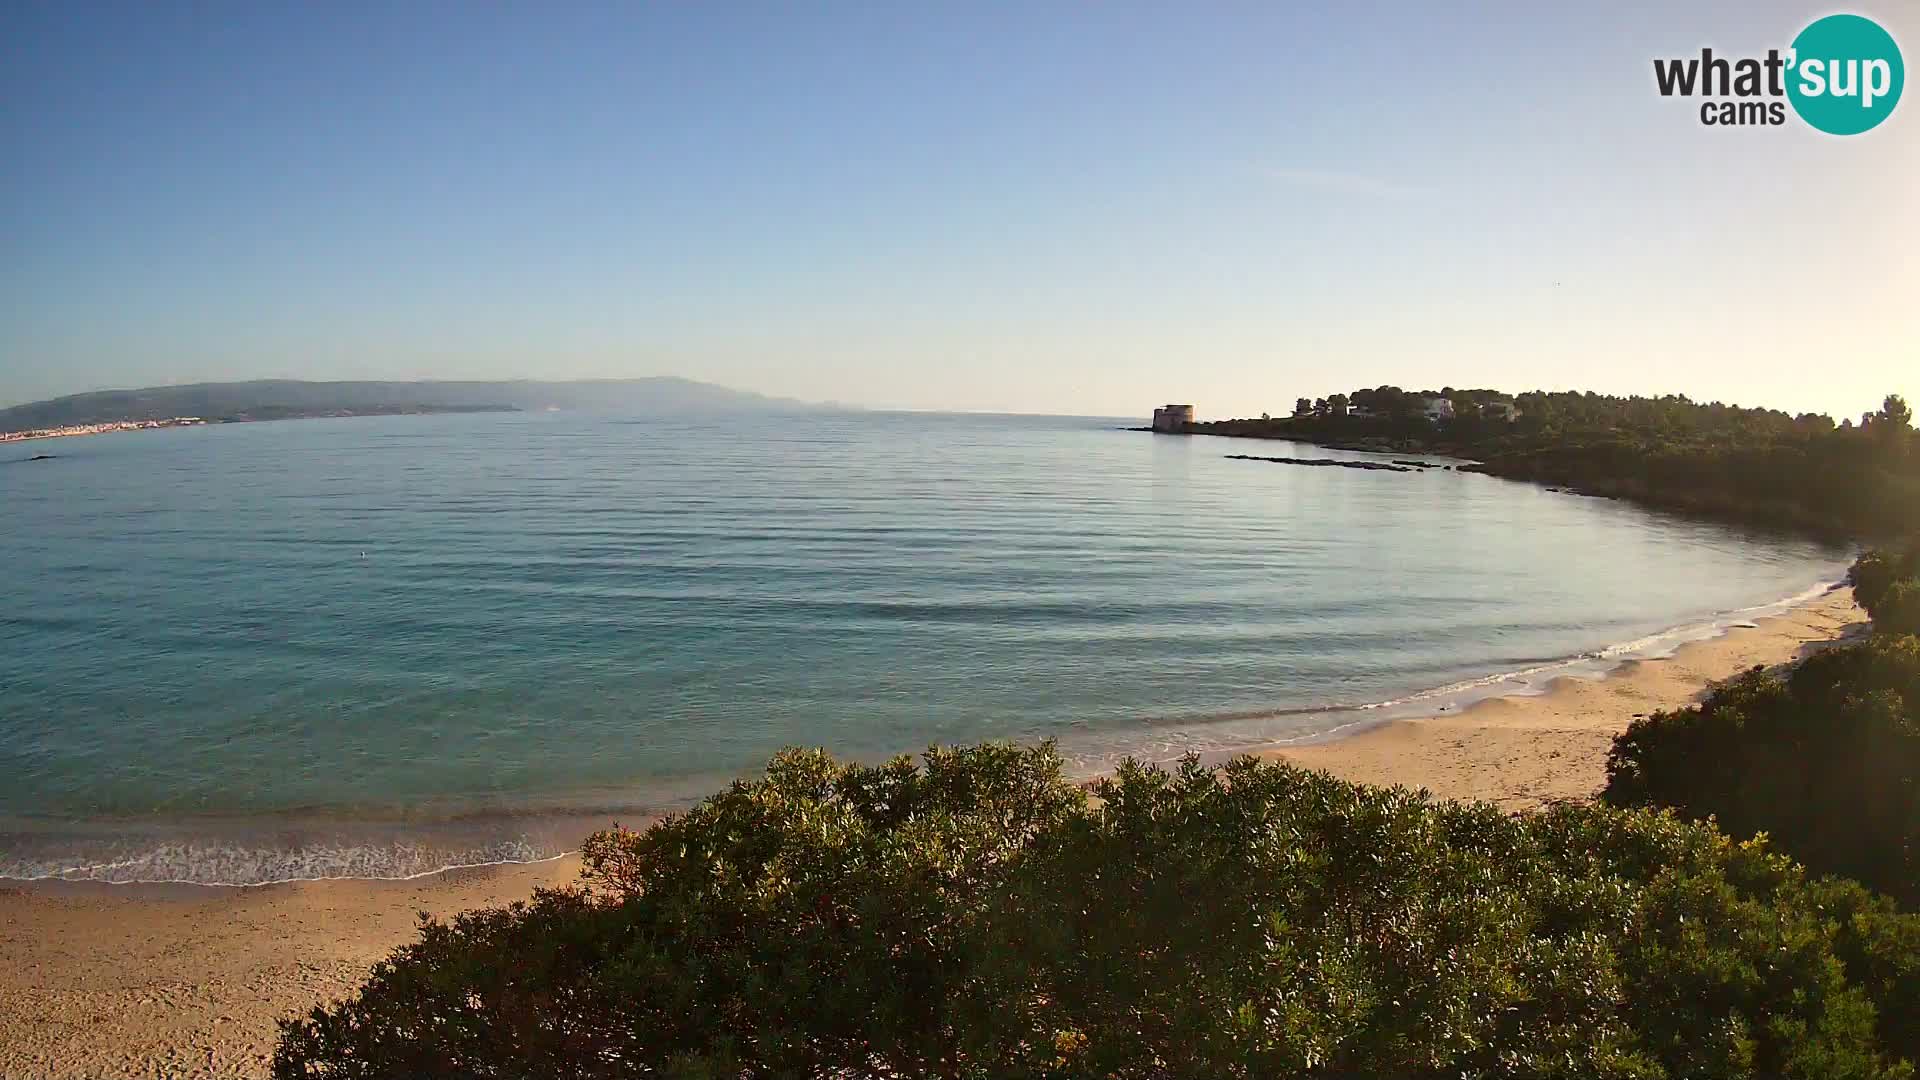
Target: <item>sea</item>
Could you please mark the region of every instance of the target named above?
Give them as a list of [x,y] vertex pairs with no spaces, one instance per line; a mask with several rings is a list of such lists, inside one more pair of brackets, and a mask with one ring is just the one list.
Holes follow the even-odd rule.
[[1139,419],[827,411],[699,416],[535,412],[298,420],[119,433],[0,446],[0,878],[242,885],[307,878],[405,878],[457,866],[554,858],[594,828],[683,808],[794,745],[870,762],[944,743],[1054,740],[1074,775],[1091,775],[1123,759],[1221,758],[1265,743],[1329,738],[1398,714],[1445,712],[1486,694],[1533,693],[1560,675],[1590,675],[1764,615],[1839,581],[1851,551],[1445,468],[1393,473],[1233,460],[1228,454],[1386,460],[1300,444],[1141,433]]

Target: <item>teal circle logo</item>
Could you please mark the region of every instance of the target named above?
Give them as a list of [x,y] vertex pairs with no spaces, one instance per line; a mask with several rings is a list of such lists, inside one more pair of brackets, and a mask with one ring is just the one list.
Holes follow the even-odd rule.
[[1812,127],[1832,135],[1855,135],[1871,129],[1886,119],[1897,105],[1904,85],[1904,66],[1899,48],[1890,34],[1874,21],[1858,15],[1840,14],[1823,17],[1804,28],[1792,43],[1787,91],[1794,110]]

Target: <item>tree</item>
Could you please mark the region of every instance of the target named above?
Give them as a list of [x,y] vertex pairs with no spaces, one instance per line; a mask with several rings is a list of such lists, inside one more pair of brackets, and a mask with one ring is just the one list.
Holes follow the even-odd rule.
[[1313,414],[1316,410],[1312,401],[1304,396],[1296,400],[1294,411],[1294,416],[1305,416]]
[[1896,467],[1907,454],[1908,444],[1913,434],[1911,424],[1912,416],[1911,409],[1900,395],[1894,394],[1886,397],[1879,412],[1871,415],[1871,422],[1867,425],[1878,442],[1883,457],[1887,459]]
[[1876,418],[1876,422],[1888,424],[1895,432],[1904,433],[1911,429],[1912,412],[1901,395],[1891,394],[1884,399],[1882,410]]
[[1848,578],[1856,599],[1874,621],[1877,630],[1890,630],[1882,623],[1891,612],[1887,606],[1889,598],[1897,586],[1920,577],[1920,538],[1916,538],[1902,550],[1874,549],[1862,554],[1851,567]]
[[1327,398],[1328,407],[1331,414],[1337,416],[1343,416],[1347,414],[1350,402],[1348,395],[1335,393]]

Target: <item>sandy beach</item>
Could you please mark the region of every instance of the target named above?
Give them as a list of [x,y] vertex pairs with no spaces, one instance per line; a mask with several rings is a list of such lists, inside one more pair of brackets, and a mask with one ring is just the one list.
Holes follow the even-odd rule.
[[[276,1020],[352,990],[373,962],[412,937],[417,911],[441,916],[523,897],[537,886],[565,884],[578,873],[577,859],[568,857],[543,864],[457,871],[404,882],[306,882],[244,889],[38,886],[0,888],[0,1074],[9,1077],[157,1077],[261,1075],[274,1042]],[[1556,800],[1590,797],[1602,785],[1608,743],[1635,715],[1692,702],[1712,683],[1755,665],[1781,664],[1865,625],[1849,591],[1840,590],[1718,638],[1684,646],[1670,659],[1629,662],[1600,680],[1561,679],[1541,695],[1487,700],[1457,714],[1395,722],[1327,743],[1275,749],[1271,754],[1358,781],[1426,788],[1442,798],[1483,799],[1516,810]]]
[[1605,759],[1612,740],[1636,716],[1693,703],[1711,684],[1758,665],[1771,666],[1796,660],[1806,652],[1865,629],[1868,619],[1845,588],[1828,592],[1781,615],[1731,629],[1722,636],[1681,646],[1669,659],[1626,661],[1599,680],[1565,677],[1552,682],[1543,694],[1486,699],[1456,714],[1400,720],[1331,742],[1275,749],[1266,753],[1359,782],[1425,788],[1441,798],[1489,801],[1516,811],[1560,800],[1589,798],[1605,785]]

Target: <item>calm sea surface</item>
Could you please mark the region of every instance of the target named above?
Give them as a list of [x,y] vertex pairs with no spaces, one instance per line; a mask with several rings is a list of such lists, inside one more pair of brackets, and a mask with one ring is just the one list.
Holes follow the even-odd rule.
[[851,413],[660,420],[555,413],[295,421],[77,438],[0,447],[0,876],[247,882],[306,876],[414,874],[454,863],[539,857],[566,848],[593,819],[682,803],[795,743],[871,758],[951,740],[1054,738],[1081,770],[1130,754],[1159,758],[1311,735],[1404,708],[1423,708],[1663,649],[1840,576],[1847,553],[1454,471],[1399,474],[1225,460],[1228,453],[1364,458],[1309,446],[1127,433],[1119,420]]

